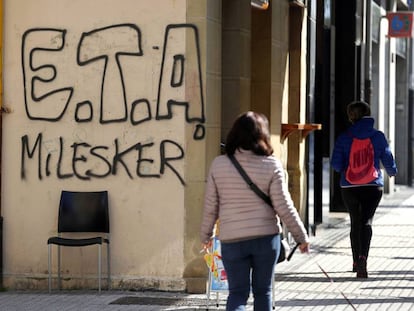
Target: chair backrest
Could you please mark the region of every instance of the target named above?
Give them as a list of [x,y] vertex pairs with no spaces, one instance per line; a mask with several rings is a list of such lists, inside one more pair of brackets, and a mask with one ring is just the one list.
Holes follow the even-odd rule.
[[108,191],[85,192],[67,191],[63,190],[61,194],[58,219],[58,232],[96,232],[109,233]]

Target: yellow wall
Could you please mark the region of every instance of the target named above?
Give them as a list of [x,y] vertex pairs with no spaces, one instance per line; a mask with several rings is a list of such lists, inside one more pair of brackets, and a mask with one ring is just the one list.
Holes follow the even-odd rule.
[[[299,78],[301,86],[292,84],[292,66],[289,62],[289,1],[273,1],[268,12],[252,12],[249,0],[216,1],[204,0],[169,0],[155,2],[146,0],[36,0],[4,0],[4,109],[3,120],[1,213],[4,219],[4,242],[3,257],[4,286],[11,288],[47,288],[47,237],[56,234],[59,195],[61,190],[108,190],[110,203],[112,288],[150,288],[204,292],[207,270],[200,253],[199,231],[206,173],[212,160],[220,151],[220,143],[234,119],[241,112],[252,109],[266,113],[269,117],[275,154],[288,166],[288,155],[297,147],[280,142],[281,124],[296,120],[302,121],[304,102],[291,97],[292,88],[304,93],[303,82],[304,64],[299,64],[294,76]],[[63,284],[65,288],[96,286],[96,255],[93,249],[64,249],[62,270],[65,276]],[[291,188],[301,188],[301,180],[294,176],[291,181]],[[297,60],[303,59],[303,46]],[[298,209],[302,205],[294,194]],[[303,155],[302,144],[298,150]]]
[[[189,208],[196,209],[190,217],[199,219],[204,175],[205,158],[194,159],[195,150],[203,150],[206,139],[205,50],[199,49],[206,36],[202,20],[187,21],[187,1],[86,0],[40,0],[28,2],[24,0],[5,0],[4,37],[4,102],[10,113],[3,115],[2,190],[2,214],[4,218],[4,278],[6,288],[40,288],[46,286],[47,258],[47,238],[56,233],[59,194],[61,190],[108,190],[110,203],[112,268],[113,287],[147,286],[168,289],[185,289],[183,277],[187,264],[199,249],[198,228],[185,226]],[[63,250],[63,272],[71,278],[63,282],[65,287],[82,286],[85,278],[96,284],[95,249],[69,249]],[[185,242],[194,245],[190,253],[184,254]],[[116,52],[128,53],[121,55],[116,62]],[[192,9],[196,18],[198,7]]]

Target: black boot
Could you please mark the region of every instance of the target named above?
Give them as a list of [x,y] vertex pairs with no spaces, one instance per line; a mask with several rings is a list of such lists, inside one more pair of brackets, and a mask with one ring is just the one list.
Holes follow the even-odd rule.
[[357,278],[368,278],[367,267],[367,260],[365,256],[359,256],[357,263],[356,271],[357,273]]

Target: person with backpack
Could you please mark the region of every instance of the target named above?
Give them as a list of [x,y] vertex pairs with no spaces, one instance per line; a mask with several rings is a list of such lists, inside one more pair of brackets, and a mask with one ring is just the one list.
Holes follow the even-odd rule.
[[351,225],[350,236],[353,260],[353,270],[358,278],[368,278],[367,262],[372,234],[372,223],[375,212],[383,195],[384,178],[380,167],[380,163],[390,177],[397,175],[397,166],[384,133],[374,128],[374,120],[371,116],[370,106],[366,102],[360,101],[354,101],[347,106],[347,113],[351,126],[337,138],[331,157],[331,165],[334,170],[340,173],[340,184],[343,201],[349,212]]

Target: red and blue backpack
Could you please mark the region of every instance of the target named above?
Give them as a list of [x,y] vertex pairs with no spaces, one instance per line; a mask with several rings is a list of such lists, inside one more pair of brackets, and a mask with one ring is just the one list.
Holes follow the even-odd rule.
[[360,139],[353,136],[349,156],[349,164],[345,176],[346,179],[349,183],[357,185],[367,184],[378,178],[378,172],[374,164],[374,148],[372,142],[370,138]]

